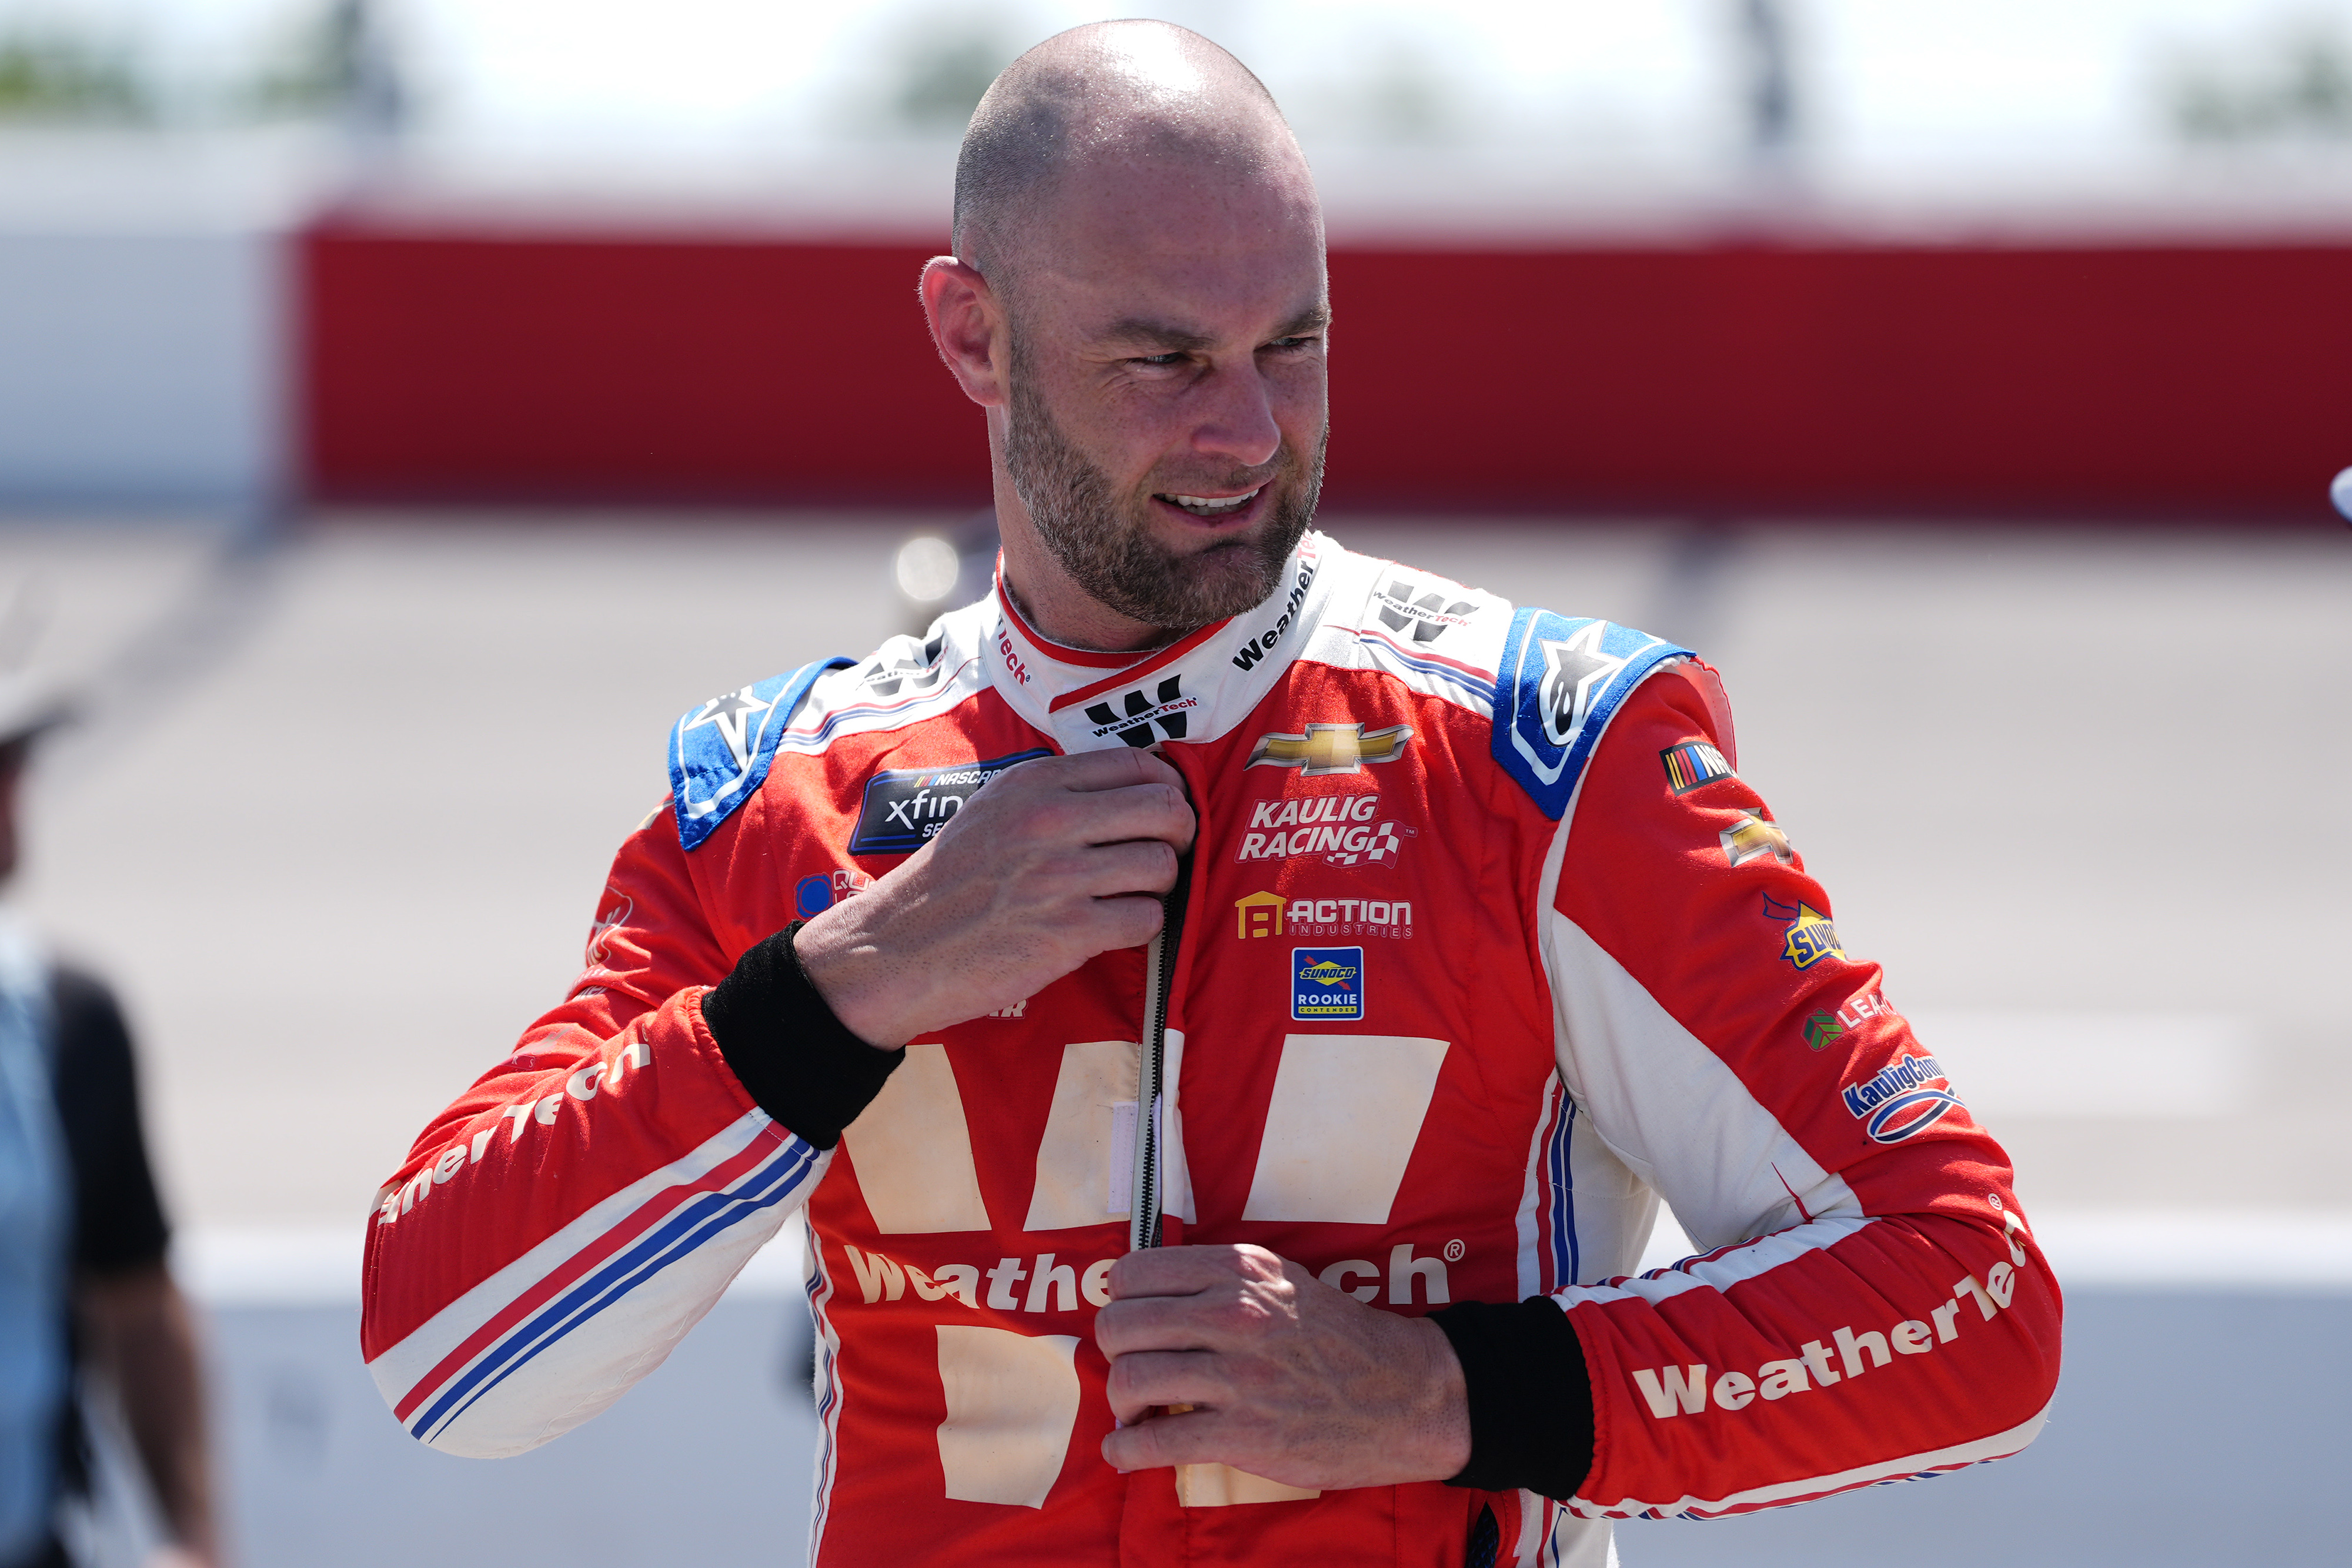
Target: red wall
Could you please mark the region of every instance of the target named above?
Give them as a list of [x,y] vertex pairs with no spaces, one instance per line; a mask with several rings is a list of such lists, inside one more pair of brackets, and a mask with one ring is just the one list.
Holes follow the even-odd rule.
[[[1330,504],[1567,510],[2325,516],[2327,477],[2352,459],[2352,246],[1906,247],[1854,244],[1580,247],[1541,252],[1339,250],[1331,256],[1336,327]],[[683,237],[510,236],[325,224],[302,239],[303,405],[309,485],[320,500],[985,501],[981,422],[933,357],[913,297],[923,246]]]

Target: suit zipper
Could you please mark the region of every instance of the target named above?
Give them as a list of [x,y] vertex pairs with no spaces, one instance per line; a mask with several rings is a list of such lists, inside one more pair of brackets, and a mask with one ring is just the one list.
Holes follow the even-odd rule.
[[1167,1020],[1170,1009],[1170,988],[1181,938],[1192,862],[1189,852],[1181,857],[1176,883],[1162,899],[1163,925],[1147,949],[1144,1019],[1139,1072],[1138,1111],[1131,1183],[1129,1248],[1132,1251],[1159,1247],[1161,1241],[1162,1172],[1162,1133]]

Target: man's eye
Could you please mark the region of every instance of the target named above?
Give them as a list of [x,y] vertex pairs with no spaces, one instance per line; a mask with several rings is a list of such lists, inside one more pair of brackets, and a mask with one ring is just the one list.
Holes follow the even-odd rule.
[[1313,346],[1320,340],[1315,335],[1300,335],[1274,340],[1267,347],[1279,351],[1295,351]]
[[1185,357],[1181,352],[1172,351],[1155,355],[1134,357],[1129,362],[1158,367],[1170,367],[1182,363]]

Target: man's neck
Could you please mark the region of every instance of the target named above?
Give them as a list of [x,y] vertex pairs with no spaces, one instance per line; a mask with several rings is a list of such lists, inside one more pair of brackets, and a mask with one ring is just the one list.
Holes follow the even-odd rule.
[[1004,589],[1021,615],[1036,633],[1057,644],[1077,650],[1106,653],[1147,652],[1176,641],[1192,628],[1164,628],[1128,617],[1088,594],[1047,551],[1024,514],[1009,510],[1004,504],[1010,485],[999,486],[999,515]]

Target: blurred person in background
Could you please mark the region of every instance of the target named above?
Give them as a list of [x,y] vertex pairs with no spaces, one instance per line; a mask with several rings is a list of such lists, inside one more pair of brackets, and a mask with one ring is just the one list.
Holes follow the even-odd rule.
[[[819,1349],[817,1562],[1579,1563],[1612,1562],[1612,1517],[1737,1512],[2006,1456],[2032,1440],[2055,1385],[2061,1302],[2011,1190],[2009,1162],[1837,938],[1827,896],[1742,779],[1720,682],[1687,651],[1601,620],[1564,618],[1346,549],[1311,528],[1328,423],[1323,224],[1304,158],[1257,78],[1205,38],[1161,23],[1122,22],[1059,34],[1007,68],[976,111],[959,161],[952,255],[926,267],[921,295],[942,360],[987,419],[1003,557],[993,593],[861,661],[827,661],[705,702],[672,731],[669,796],[620,850],[572,993],[426,1130],[381,1195],[367,1251],[363,1352],[394,1413],[416,1437],[459,1455],[519,1453],[592,1416],[663,1359],[791,1210],[805,1208]],[[1663,1196],[1706,1254],[1633,1281]],[[1462,331],[1505,332],[1542,300],[1462,300]]]
[[[61,1540],[61,1511],[92,1484],[79,1394],[87,1378],[117,1401],[173,1543],[151,1556],[148,1568],[209,1568],[218,1561],[211,1508],[202,1390],[191,1315],[165,1265],[169,1228],[155,1189],[143,1137],[131,1041],[113,994],[97,977],[51,961],[15,919],[0,911],[0,1563],[10,1568],[100,1568],[77,1562]],[[18,786],[36,739],[66,716],[61,704],[17,684],[0,691],[0,881],[14,873],[19,856]]]

